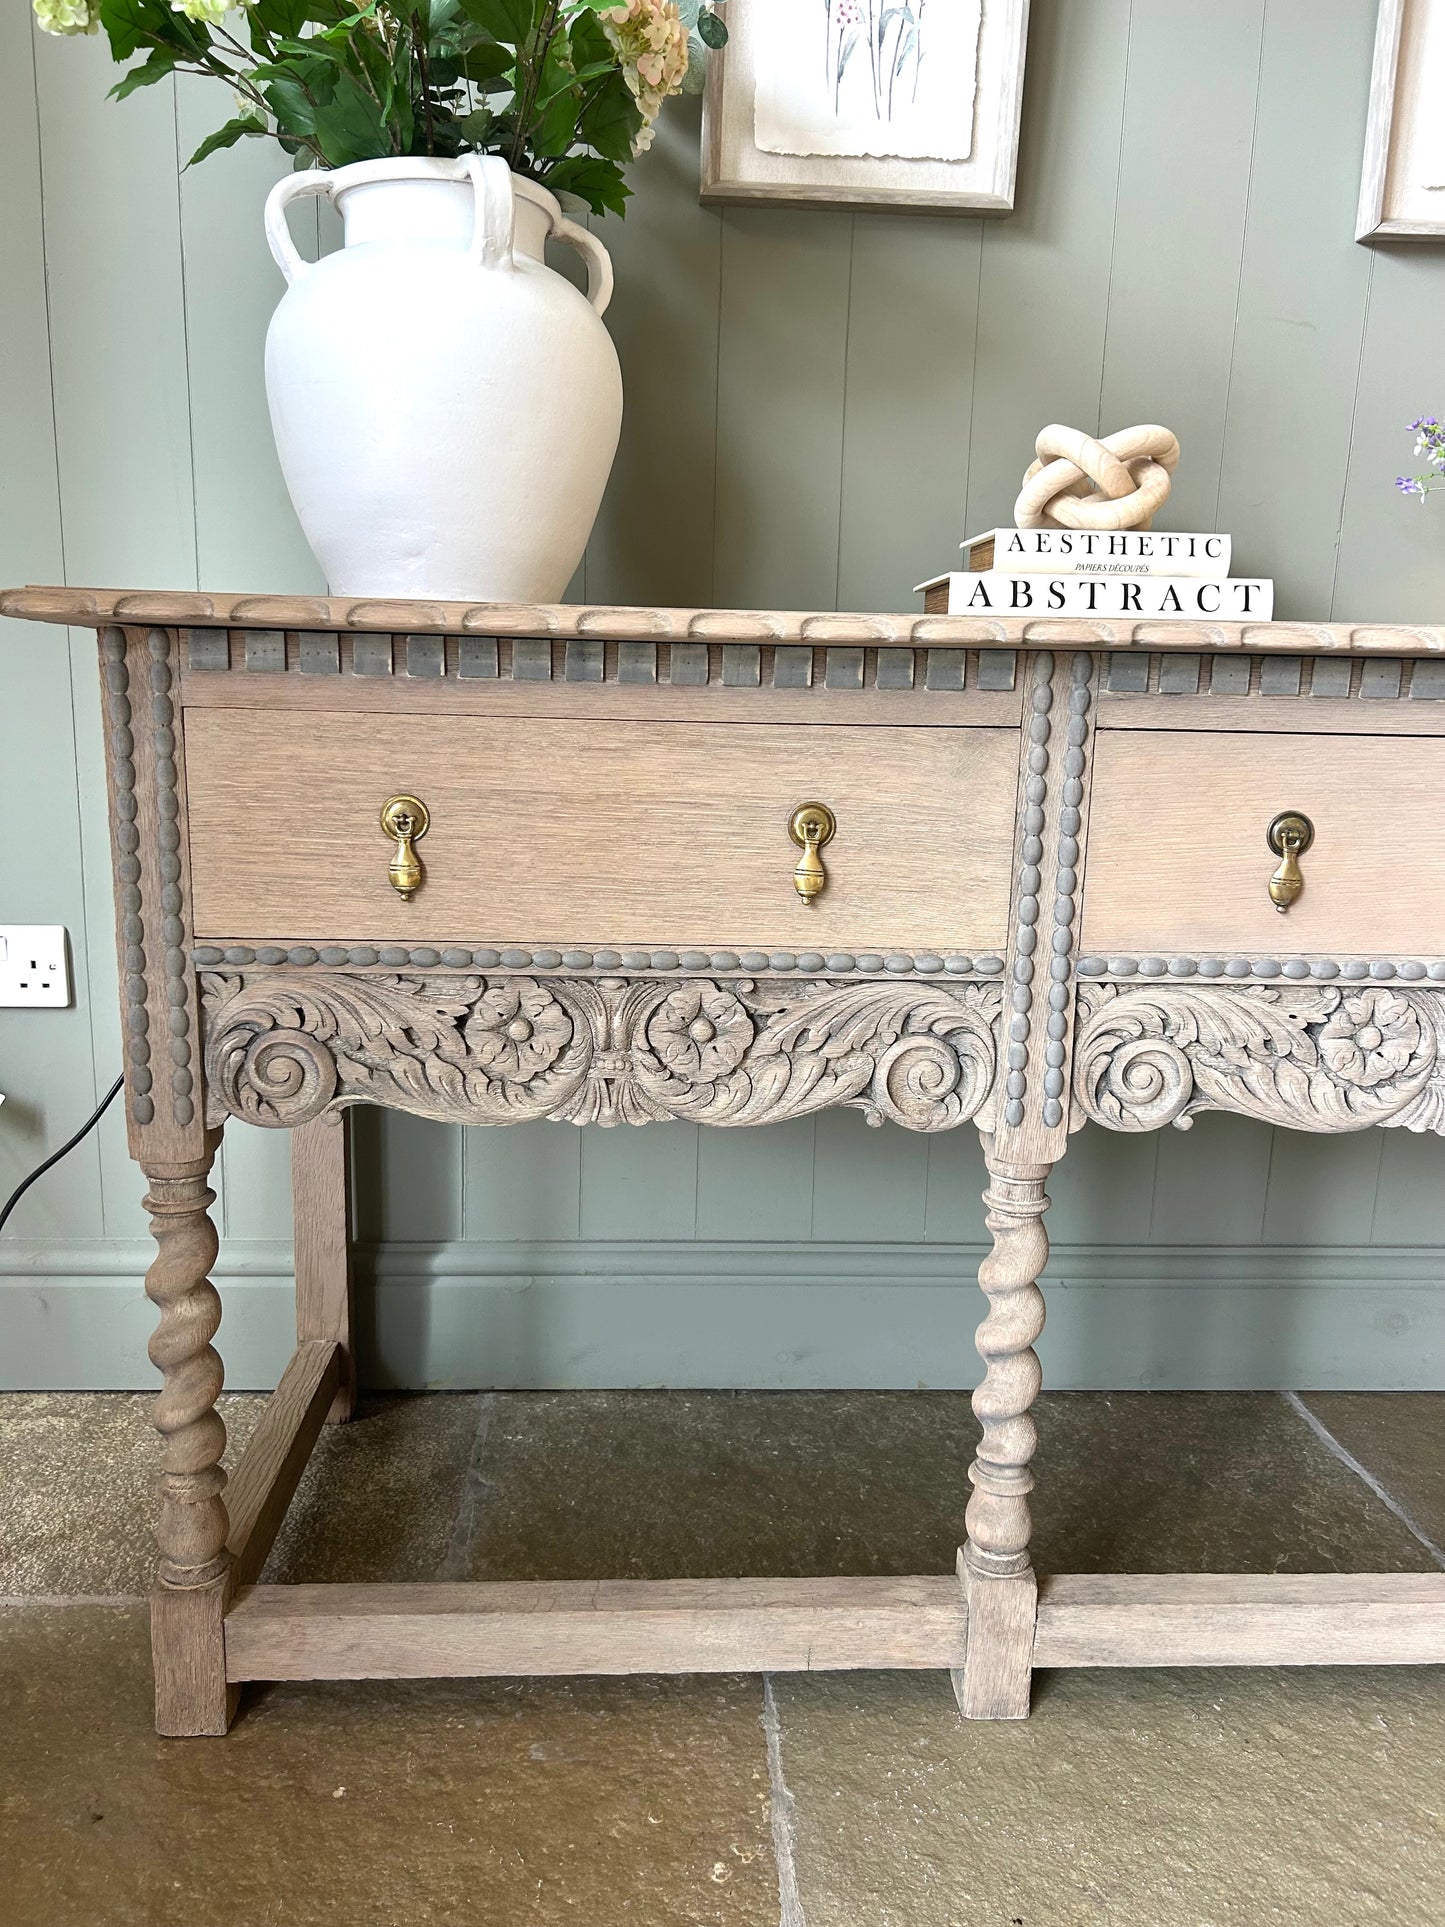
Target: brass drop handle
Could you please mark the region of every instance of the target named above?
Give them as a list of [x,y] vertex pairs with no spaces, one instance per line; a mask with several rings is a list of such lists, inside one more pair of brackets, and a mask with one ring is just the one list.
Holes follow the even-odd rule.
[[788,826],[791,840],[802,849],[802,854],[793,872],[794,886],[801,901],[809,905],[823,890],[827,882],[827,875],[820,851],[835,835],[836,821],[832,812],[821,803],[812,802],[799,806],[791,815]]
[[382,831],[396,843],[396,849],[388,869],[388,880],[404,901],[410,899],[423,882],[425,872],[413,845],[427,833],[430,818],[426,805],[414,796],[398,795],[387,800],[379,814]]
[[1314,843],[1314,827],[1309,818],[1296,810],[1279,814],[1271,823],[1267,833],[1267,845],[1281,859],[1268,884],[1270,898],[1278,912],[1285,913],[1303,892],[1305,882],[1298,859]]

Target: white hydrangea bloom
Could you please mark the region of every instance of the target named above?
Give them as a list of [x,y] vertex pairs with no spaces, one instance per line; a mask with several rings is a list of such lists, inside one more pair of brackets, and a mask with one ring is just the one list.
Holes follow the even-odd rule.
[[42,30],[53,35],[95,34],[99,26],[98,10],[94,0],[33,0],[33,9],[36,20]]
[[620,57],[619,64],[642,117],[642,125],[633,141],[634,155],[644,152],[652,144],[655,120],[665,99],[681,90],[688,68],[688,34],[675,0],[626,0],[598,14],[607,38]]
[[211,25],[219,24],[231,4],[244,4],[244,0],[170,0],[171,10],[181,14],[193,21]]

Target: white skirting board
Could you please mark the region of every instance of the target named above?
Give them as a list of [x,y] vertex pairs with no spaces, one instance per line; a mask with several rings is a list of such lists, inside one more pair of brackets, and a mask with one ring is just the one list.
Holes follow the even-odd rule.
[[[984,1307],[974,1282],[981,1245],[679,1242],[460,1243],[387,1245],[358,1251],[358,1323],[363,1385],[423,1389],[673,1386],[771,1389],[972,1387],[978,1370],[971,1337]],[[1058,1389],[1445,1389],[1445,1302],[1435,1247],[1077,1246],[1056,1247],[1044,1280],[1049,1320],[1040,1346],[1046,1386]],[[141,1286],[149,1251],[142,1242],[28,1246],[17,1241],[0,1251],[0,1390],[153,1389],[157,1379],[144,1350],[155,1319]],[[231,1240],[214,1272],[225,1306],[219,1342],[232,1390],[273,1387],[294,1345],[289,1244]]]

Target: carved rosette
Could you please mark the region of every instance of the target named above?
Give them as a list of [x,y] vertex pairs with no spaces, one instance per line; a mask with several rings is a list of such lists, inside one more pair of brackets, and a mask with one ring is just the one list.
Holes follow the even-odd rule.
[[269,968],[253,972],[203,974],[209,1121],[216,1125],[232,1114],[262,1125],[295,1127],[335,1103],[371,1101],[445,1120],[497,1124],[544,1118],[605,1125],[675,1119],[718,1125],[758,1125],[845,1104],[863,1109],[869,1122],[935,1132],[964,1123],[985,1108],[992,1089],[1002,990],[997,984],[729,982],[371,974]]
[[1074,1072],[1075,1123],[1089,1118],[1117,1131],[1147,1131],[1171,1123],[1187,1129],[1195,1111],[1226,1110],[1291,1127],[1336,1133],[1381,1124],[1445,1134],[1445,991],[1373,985],[1314,987],[1215,987],[1194,984],[1086,985],[1080,989]]

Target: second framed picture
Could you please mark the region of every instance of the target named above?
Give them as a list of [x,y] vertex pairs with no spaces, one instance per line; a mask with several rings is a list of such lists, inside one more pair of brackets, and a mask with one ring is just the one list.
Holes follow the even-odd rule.
[[710,61],[703,130],[702,197],[705,202],[767,202],[798,205],[885,206],[1003,214],[1013,209],[1029,0],[727,0],[728,45]]

